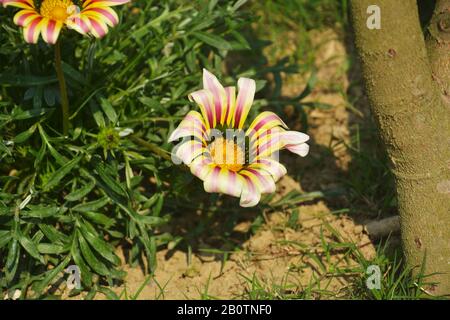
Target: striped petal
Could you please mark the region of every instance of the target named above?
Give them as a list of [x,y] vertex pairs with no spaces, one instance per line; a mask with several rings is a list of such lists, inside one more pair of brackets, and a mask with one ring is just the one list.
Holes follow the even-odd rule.
[[90,7],[86,9],[83,10],[80,14],[80,16],[88,17],[89,19],[93,19],[97,21],[101,21],[110,27],[113,27],[119,23],[119,18],[116,12],[112,9],[108,7],[102,6],[98,7]]
[[253,102],[256,89],[256,84],[254,80],[246,78],[241,78],[238,82],[238,90],[239,90],[234,114],[234,118],[232,122],[234,128],[242,129]]
[[131,2],[131,0],[85,0],[83,3],[83,7],[93,6],[94,5],[102,6],[106,6],[110,7],[113,6],[122,5]]
[[259,159],[255,162],[249,165],[248,168],[252,169],[261,170],[271,175],[272,179],[276,182],[283,176],[287,174],[287,170],[286,169],[282,164],[275,160],[270,158],[261,158],[263,159]]
[[208,90],[203,89],[192,93],[189,95],[189,99],[194,102],[198,105],[205,120],[207,130],[215,127],[216,123],[215,111],[214,106],[212,93]]
[[276,188],[275,183],[272,177],[268,172],[256,167],[247,167],[239,172],[240,175],[248,178],[252,180],[257,189],[261,193],[271,193],[275,192]]
[[217,123],[224,124],[226,119],[227,103],[228,98],[226,92],[224,88],[215,76],[207,70],[203,68],[203,85],[204,89],[208,90],[212,93],[213,97],[214,105],[214,110]]
[[207,135],[206,127],[202,116],[199,112],[195,111],[190,111],[181,122],[177,128],[173,131],[168,140],[168,142],[173,142],[181,138],[192,136],[205,143],[206,143]]
[[72,29],[84,35],[90,32],[90,31],[92,27],[90,21],[90,19],[86,16],[79,14],[75,14],[71,16],[66,20],[66,24],[69,29]]
[[108,31],[108,27],[106,23],[101,19],[96,16],[90,15],[86,15],[82,13],[80,15],[85,17],[88,18],[90,26],[91,26],[90,32],[93,36],[97,38],[101,38],[105,36],[106,35]]
[[265,111],[258,115],[251,124],[247,130],[246,135],[252,140],[253,140],[272,129],[276,127],[282,127],[288,129],[287,125],[273,112]]
[[239,176],[242,182],[242,191],[240,199],[240,205],[243,207],[251,207],[256,206],[259,202],[261,198],[261,194],[254,183],[249,177],[243,176]]
[[35,6],[34,5],[34,1],[32,0],[2,0],[3,4],[5,7],[8,6],[12,6],[24,9],[27,9],[34,10]]
[[252,151],[251,156],[255,159],[259,159],[263,157],[270,157],[274,153],[285,148],[295,153],[299,154],[304,154],[305,149],[298,149],[300,145],[304,144],[309,140],[309,136],[303,133],[294,131],[285,131],[280,128],[274,128],[268,131],[269,133],[260,139],[257,139],[251,146]]
[[211,170],[206,177],[204,183],[204,188],[206,192],[213,193],[221,193],[229,195],[236,197],[240,197],[242,190],[242,179],[239,178],[238,173],[224,168],[220,168],[219,166],[214,166]]
[[57,40],[63,25],[63,23],[62,22],[51,19],[44,18],[42,21],[42,28],[41,33],[44,40],[46,42],[50,44],[55,44]]
[[191,162],[190,166],[190,170],[192,174],[204,181],[210,172],[215,166],[213,162],[209,153],[205,151],[205,153],[197,157]]
[[197,157],[203,153],[207,152],[207,150],[204,146],[203,143],[197,140],[192,139],[187,141],[182,142],[175,147],[173,151],[176,157],[177,157],[182,160],[184,164],[189,165],[190,165],[193,160]]
[[29,24],[23,28],[23,33],[25,41],[29,43],[35,44],[38,42],[40,31],[41,33],[43,18],[39,16],[29,22]]
[[225,115],[225,122],[228,127],[230,127],[232,123],[234,116],[236,104],[236,88],[234,87],[226,87],[225,90],[227,101]]
[[21,27],[25,27],[26,26],[32,21],[35,19],[40,17],[41,16],[35,12],[37,11],[33,10],[28,9],[24,10],[21,10],[15,14],[15,15],[13,20],[15,24]]

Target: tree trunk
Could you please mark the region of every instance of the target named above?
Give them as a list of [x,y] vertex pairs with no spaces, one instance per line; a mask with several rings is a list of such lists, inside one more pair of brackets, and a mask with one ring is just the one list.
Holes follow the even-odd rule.
[[[361,61],[367,94],[389,156],[396,181],[403,247],[407,264],[411,267],[420,267],[425,257],[425,274],[439,273],[425,280],[438,283],[427,288],[428,292],[441,295],[450,293],[450,179],[450,109],[442,97],[442,91],[435,80],[438,73],[448,83],[448,73],[441,75],[438,66],[433,77],[432,65],[443,63],[448,65],[448,61],[436,62],[439,48],[433,49],[430,55],[434,61],[430,62],[423,34],[421,30],[416,0],[353,0],[351,3],[352,23],[355,34],[356,46]],[[371,5],[377,5],[381,10],[381,29],[368,29],[366,22],[368,17],[367,8]]]
[[426,41],[430,63],[431,63],[433,79],[437,84],[440,89],[445,104],[446,104],[450,107],[450,0],[438,0],[435,9],[430,25],[428,29],[429,33]]

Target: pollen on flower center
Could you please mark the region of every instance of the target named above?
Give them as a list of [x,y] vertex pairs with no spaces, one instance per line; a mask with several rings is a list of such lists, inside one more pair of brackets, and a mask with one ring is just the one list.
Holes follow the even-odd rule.
[[64,22],[70,14],[70,10],[74,5],[71,0],[44,0],[41,5],[40,12],[42,16],[48,18],[56,20],[62,22]]
[[233,171],[238,171],[244,167],[245,161],[245,153],[240,146],[233,141],[222,138],[217,138],[211,143],[209,147],[210,153],[214,163],[222,168],[226,168]]

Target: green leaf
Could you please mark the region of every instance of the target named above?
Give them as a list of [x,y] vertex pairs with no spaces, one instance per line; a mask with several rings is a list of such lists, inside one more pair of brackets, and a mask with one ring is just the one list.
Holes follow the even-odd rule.
[[110,202],[108,197],[104,197],[97,200],[81,204],[77,205],[72,208],[73,211],[84,212],[95,211],[103,207]]
[[128,193],[127,195],[126,191],[123,186],[119,183],[109,174],[107,169],[100,160],[96,164],[95,169],[97,172],[100,178],[104,183],[99,186],[106,191],[111,191],[122,197],[128,198]]
[[86,184],[86,185],[79,189],[72,192],[65,197],[66,200],[72,202],[81,200],[83,198],[90,193],[95,186],[95,181],[91,181]]
[[81,273],[80,275],[82,283],[84,283],[89,288],[92,284],[92,274],[89,269],[89,268],[82,257],[79,249],[78,242],[79,241],[73,241],[73,243],[71,249],[71,254],[75,263],[79,268]]
[[109,217],[101,213],[95,212],[82,212],[83,216],[87,218],[93,222],[99,224],[103,225],[107,228],[109,228],[115,224],[115,219]]
[[120,300],[119,296],[113,291],[110,289],[106,287],[98,287],[98,291],[102,293],[110,300]]
[[39,165],[42,161],[46,153],[47,147],[46,143],[43,142],[39,151],[36,156],[34,164],[35,169],[36,167],[37,169]]
[[36,131],[37,125],[33,125],[27,130],[17,135],[14,139],[14,143],[19,144],[23,143],[29,139],[34,133]]
[[233,49],[229,42],[220,37],[219,36],[208,33],[200,32],[194,32],[193,35],[205,43],[220,50],[229,50]]
[[78,156],[67,163],[59,169],[54,173],[52,174],[47,183],[44,187],[44,191],[48,191],[54,187],[56,187],[63,178],[78,164],[83,157],[83,155],[78,155]]
[[13,120],[25,120],[33,118],[42,116],[56,109],[52,108],[41,108],[39,109],[33,109],[24,111],[22,110],[13,110],[12,117]]
[[18,238],[21,245],[32,257],[39,261],[43,264],[45,264],[45,262],[38,249],[36,244],[30,239],[24,235],[19,232],[18,233]]
[[0,249],[8,244],[11,239],[12,236],[10,231],[8,230],[4,230],[0,231]]
[[42,77],[26,75],[26,76],[15,74],[0,74],[0,85],[7,85],[23,87],[29,87],[43,85],[51,84],[57,82],[56,76]]
[[65,74],[70,78],[81,84],[85,84],[86,82],[86,80],[81,73],[68,64],[64,62],[62,62],[62,67],[64,74]]
[[43,280],[34,286],[34,290],[38,295],[42,295],[47,287],[56,276],[62,272],[69,263],[71,259],[70,255],[69,255],[56,267],[53,269],[46,272]]
[[100,238],[94,235],[88,231],[84,224],[80,224],[80,230],[84,238],[90,243],[93,248],[107,260],[114,264],[115,265],[119,265],[120,263],[120,259],[114,253],[114,248],[108,244]]
[[39,228],[48,239],[53,243],[68,243],[69,241],[69,237],[64,234],[56,229],[56,228],[47,224],[38,224]]
[[39,243],[37,246],[38,251],[42,254],[61,254],[69,250],[68,249],[68,248],[64,246],[59,244],[43,243]]
[[170,216],[169,215],[163,216],[165,217],[149,216],[145,216],[139,215],[139,221],[147,225],[154,226],[152,227],[160,226],[165,224],[170,220]]
[[60,209],[61,208],[56,207],[42,206],[34,206],[30,205],[28,206],[30,210],[25,210],[21,211],[21,215],[26,217],[39,218],[41,219],[46,218],[57,215],[59,213]]
[[101,106],[103,111],[111,122],[111,123],[115,124],[117,123],[118,117],[111,103],[107,99],[103,98],[101,98],[100,103]]
[[110,274],[110,272],[104,263],[103,263],[97,259],[86,241],[80,233],[79,233],[77,238],[79,243],[81,252],[88,265],[96,272],[101,275],[106,276]]
[[5,153],[9,156],[13,155],[12,154],[9,148],[1,141],[0,142],[0,156],[1,154],[1,153]]
[[96,104],[92,99],[89,104],[92,113],[95,121],[100,128],[104,128],[106,125],[104,117],[101,111]]
[[18,242],[17,239],[13,239],[10,243],[8,247],[8,253],[6,258],[5,269],[6,279],[8,283],[11,282],[15,275],[18,267],[19,258],[20,254],[20,247]]

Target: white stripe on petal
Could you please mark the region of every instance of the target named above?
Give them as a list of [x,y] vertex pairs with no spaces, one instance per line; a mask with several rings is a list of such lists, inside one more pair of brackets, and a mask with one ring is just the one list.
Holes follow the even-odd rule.
[[241,176],[239,177],[242,179],[243,183],[242,191],[240,199],[240,206],[245,207],[252,207],[256,206],[259,202],[261,198],[261,193],[259,192],[254,184],[250,178]]
[[217,123],[224,124],[226,111],[227,100],[227,96],[224,88],[216,77],[206,69],[203,69],[203,83],[204,89],[208,90],[212,93],[214,102],[214,110]]
[[303,144],[297,145],[289,145],[286,147],[289,151],[298,155],[302,157],[306,157],[308,155],[310,148],[308,144],[304,143]]
[[190,165],[193,159],[194,159],[201,154],[207,151],[207,150],[208,149],[204,148],[203,143],[197,140],[187,140],[189,141],[182,142],[174,148],[173,152],[176,156],[182,160],[184,164],[189,165]]
[[253,163],[248,166],[248,168],[259,169],[263,170],[269,173],[272,177],[274,181],[275,182],[276,182],[283,176],[287,174],[287,171],[284,165],[273,159],[267,158],[261,158],[263,159],[258,159],[257,162]]
[[193,160],[190,166],[191,173],[196,176],[200,179],[204,181],[212,169],[213,165],[213,163],[209,154],[210,153],[204,153]]
[[215,166],[207,175],[204,182],[204,188],[206,192],[213,193],[221,193],[229,195],[236,197],[240,197],[242,190],[242,181],[237,173],[233,171],[223,168],[218,167],[220,166]]
[[195,111],[190,111],[184,118],[180,123],[177,128],[173,131],[168,140],[168,142],[172,142],[185,137],[190,136],[194,136],[202,140],[207,137],[206,132],[206,127],[202,116],[199,112]]

